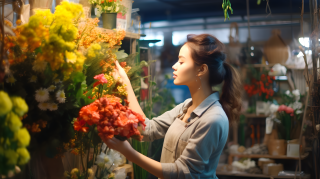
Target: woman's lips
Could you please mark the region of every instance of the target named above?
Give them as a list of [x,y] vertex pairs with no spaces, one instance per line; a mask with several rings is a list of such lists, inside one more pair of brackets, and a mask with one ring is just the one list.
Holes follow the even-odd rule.
[[173,74],[173,77],[174,79],[177,78],[177,75]]

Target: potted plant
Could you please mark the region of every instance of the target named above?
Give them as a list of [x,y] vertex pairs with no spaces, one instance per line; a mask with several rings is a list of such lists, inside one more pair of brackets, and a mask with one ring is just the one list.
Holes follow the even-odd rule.
[[275,124],[274,127],[277,132],[277,139],[269,141],[269,152],[271,155],[276,153],[280,155],[284,155],[286,151],[284,147],[281,147],[281,153],[279,150],[279,145],[289,146],[290,145],[296,145],[291,143],[293,142],[287,144],[287,141],[294,140],[298,138],[300,133],[301,128],[301,124],[302,112],[303,104],[299,101],[301,97],[299,90],[293,90],[292,92],[286,91],[282,96],[282,100],[283,104],[279,106],[279,105],[272,104],[270,107],[270,111],[271,113],[270,117]]
[[123,16],[126,12],[126,7],[119,2],[123,0],[89,0],[89,3],[96,7],[95,15],[98,17],[102,16],[103,28],[109,29],[113,29],[117,27],[116,26],[117,13],[122,13]]

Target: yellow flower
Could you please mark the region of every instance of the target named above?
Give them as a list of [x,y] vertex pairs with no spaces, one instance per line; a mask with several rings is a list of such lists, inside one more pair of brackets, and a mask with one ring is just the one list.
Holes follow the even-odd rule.
[[92,169],[90,169],[92,168],[88,169],[88,173],[89,177],[93,176],[94,174]]
[[67,63],[71,63],[74,64],[76,62],[77,58],[76,54],[75,53],[66,51],[66,53],[65,51]]
[[22,22],[19,18],[16,22],[16,25],[20,25]]
[[71,170],[71,174],[73,175],[78,173],[80,171],[76,168],[75,168]]
[[108,179],[114,179],[115,178],[115,174],[113,173],[111,173],[108,177]]
[[28,130],[25,128],[20,129],[16,134],[15,132],[15,140],[19,141],[18,142],[18,146],[21,147],[25,147],[29,145],[30,141],[30,136]]
[[126,88],[125,90],[126,85],[120,85],[122,86],[118,86],[117,89],[119,91],[120,95],[127,96]]
[[20,119],[15,113],[11,112],[6,116],[6,122],[11,131],[15,132],[19,131],[20,127],[21,129],[22,123]]
[[10,165],[15,165],[17,162],[19,156],[14,150],[10,149],[9,150],[5,150],[4,154],[5,154],[6,159],[7,157],[7,164]]
[[17,153],[19,156],[19,160],[18,164],[21,165],[23,165],[27,163],[30,159],[30,155],[27,149],[25,148],[19,148],[17,149]]
[[20,117],[21,117],[26,113],[28,112],[28,106],[25,101],[25,100],[20,97],[11,97],[11,100],[13,104],[13,111]]
[[0,116],[2,116],[6,114],[10,111],[11,111],[12,107],[12,103],[7,93],[3,91],[0,91]]

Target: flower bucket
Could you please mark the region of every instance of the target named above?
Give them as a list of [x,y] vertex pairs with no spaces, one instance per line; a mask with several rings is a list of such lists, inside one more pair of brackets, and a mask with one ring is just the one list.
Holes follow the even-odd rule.
[[285,140],[281,139],[282,140],[277,139],[273,139],[269,141],[268,146],[268,150],[270,155],[276,155],[274,156],[281,155],[286,155],[286,149],[287,145]]
[[102,18],[103,28],[108,29],[114,29],[116,28],[117,14],[118,13],[103,13],[101,14]]

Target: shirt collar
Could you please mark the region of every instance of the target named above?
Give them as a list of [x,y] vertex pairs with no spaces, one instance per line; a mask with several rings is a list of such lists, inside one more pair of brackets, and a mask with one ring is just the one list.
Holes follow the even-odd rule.
[[[198,116],[200,117],[211,105],[212,107],[212,104],[219,100],[219,92],[215,92],[213,93],[204,100],[193,112],[194,113]],[[192,104],[192,101],[189,103]]]

